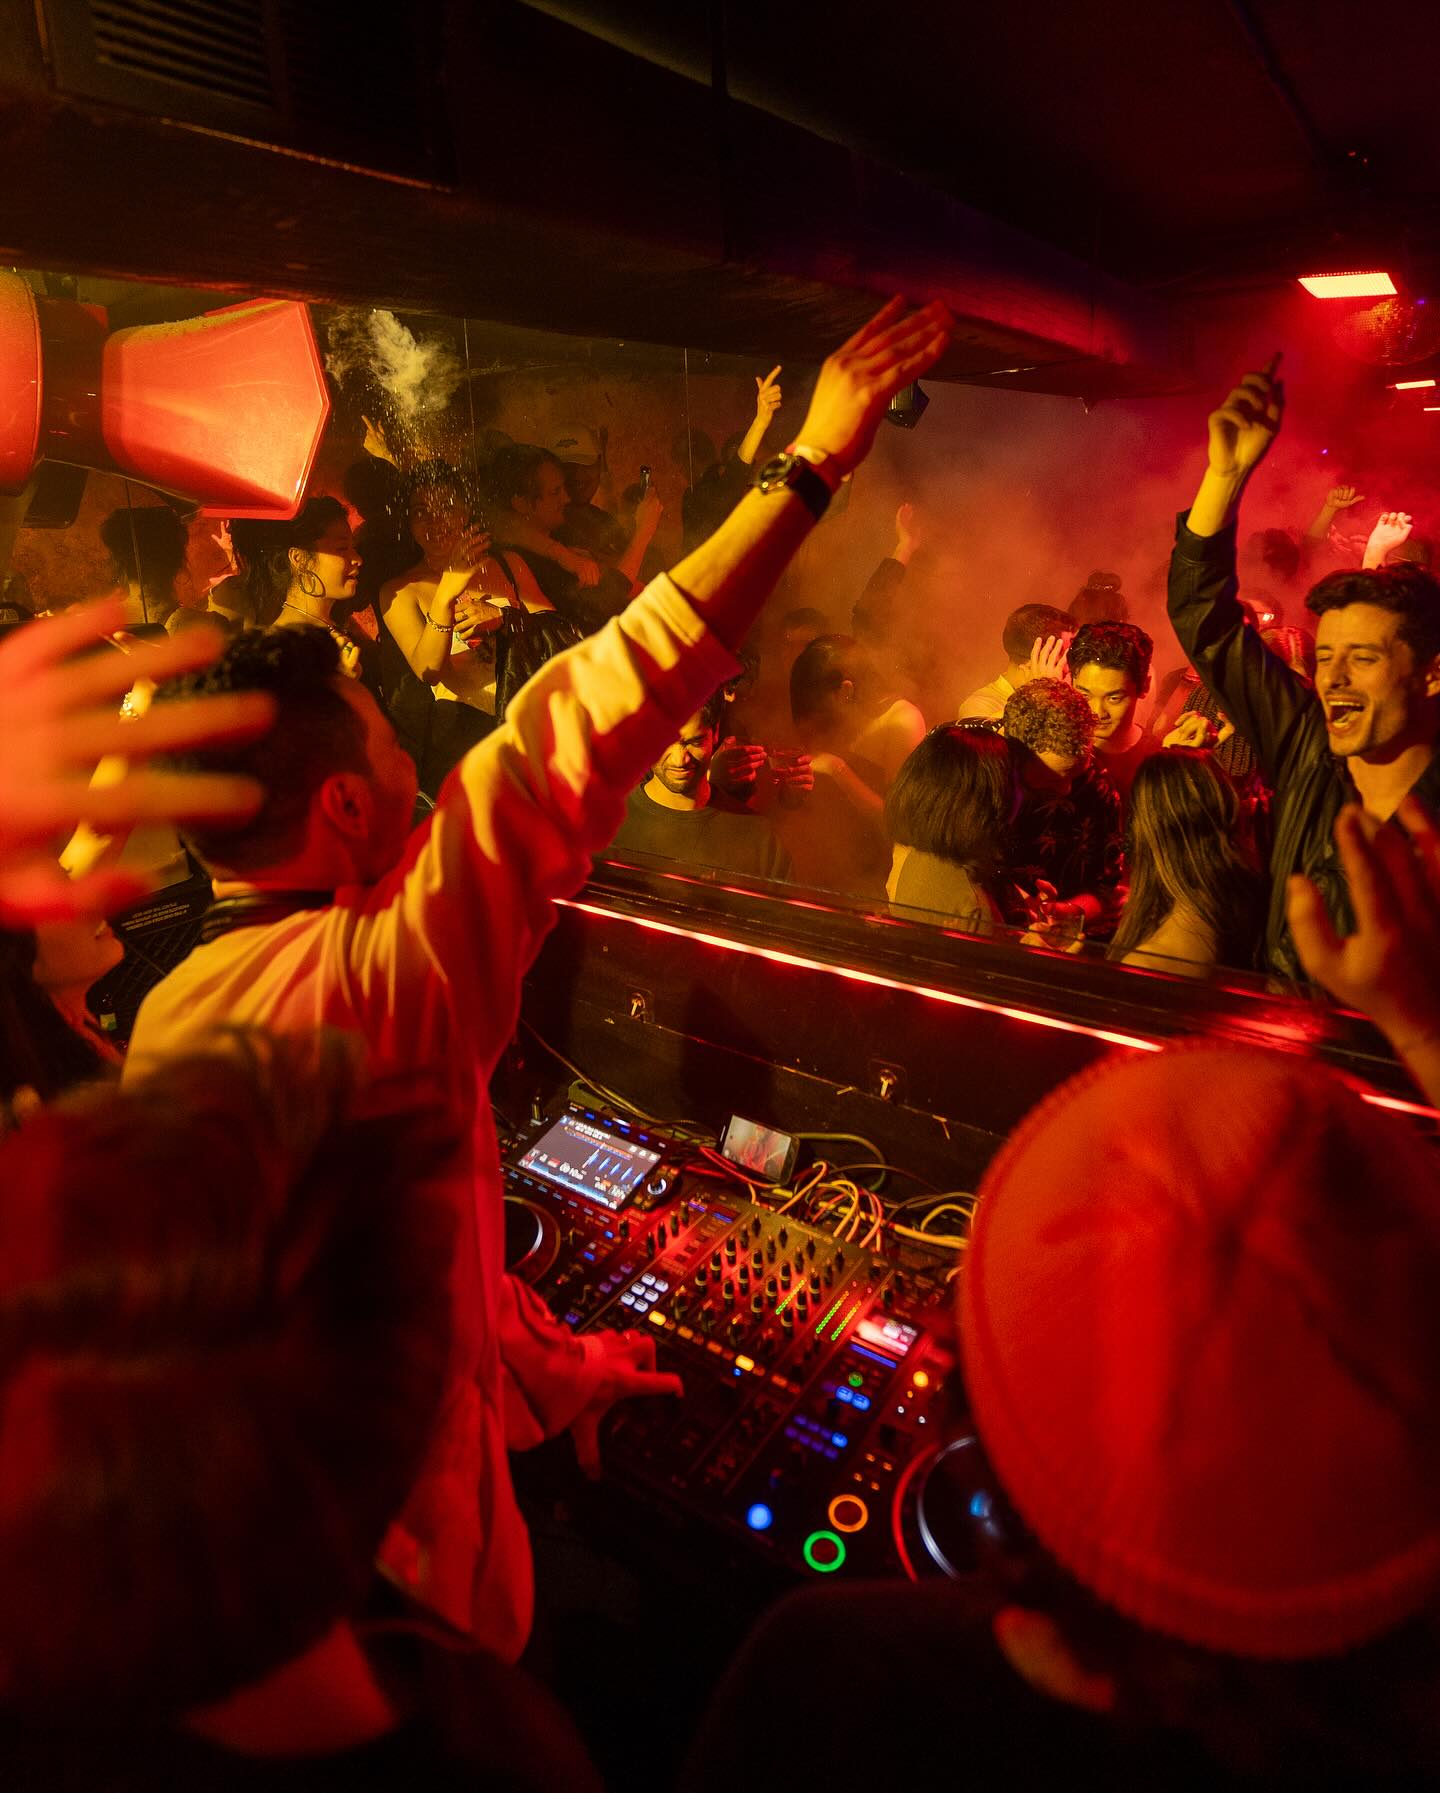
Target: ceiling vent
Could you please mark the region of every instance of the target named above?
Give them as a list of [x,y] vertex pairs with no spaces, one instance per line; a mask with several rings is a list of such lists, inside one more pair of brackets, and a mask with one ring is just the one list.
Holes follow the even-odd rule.
[[436,121],[444,116],[439,0],[412,0],[403,8],[359,12],[349,0],[40,0],[48,58],[58,91],[382,172],[444,182],[452,173],[449,152]]

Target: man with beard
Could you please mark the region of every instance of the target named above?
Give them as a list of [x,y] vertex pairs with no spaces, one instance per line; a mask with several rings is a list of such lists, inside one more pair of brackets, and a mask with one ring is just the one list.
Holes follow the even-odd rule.
[[652,768],[650,776],[628,799],[626,818],[613,843],[619,850],[658,856],[760,878],[787,879],[791,864],[766,818],[731,803],[712,786],[708,773],[717,746],[724,692],[713,696],[688,722]]

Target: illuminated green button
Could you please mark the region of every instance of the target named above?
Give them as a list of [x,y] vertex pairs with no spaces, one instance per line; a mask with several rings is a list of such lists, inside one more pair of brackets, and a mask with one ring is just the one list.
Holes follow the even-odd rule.
[[815,1573],[830,1573],[840,1569],[846,1560],[847,1548],[842,1538],[833,1531],[821,1530],[813,1533],[807,1538],[803,1547],[804,1560]]
[[852,1373],[848,1378],[849,1385],[853,1388],[858,1389],[863,1386],[863,1379],[861,1375],[857,1373]]

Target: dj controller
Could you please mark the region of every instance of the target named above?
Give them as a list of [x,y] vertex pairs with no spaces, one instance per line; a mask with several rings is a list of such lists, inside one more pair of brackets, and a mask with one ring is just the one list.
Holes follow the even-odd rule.
[[873,1251],[783,1211],[756,1182],[698,1173],[694,1146],[615,1115],[570,1103],[506,1139],[507,1254],[512,1270],[535,1286],[559,1318],[576,1331],[642,1328],[654,1334],[658,1366],[683,1378],[684,1397],[627,1401],[614,1408],[602,1444],[608,1477],[748,1543],[800,1573],[872,1576],[911,1573],[915,1489],[962,1427],[952,1411],[953,1252],[913,1242]]

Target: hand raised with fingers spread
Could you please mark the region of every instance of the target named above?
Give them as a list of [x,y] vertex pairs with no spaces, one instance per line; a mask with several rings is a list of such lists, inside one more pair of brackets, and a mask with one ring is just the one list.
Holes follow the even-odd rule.
[[764,378],[756,377],[757,394],[756,403],[757,418],[768,423],[783,402],[783,392],[777,380],[783,369],[777,364]]
[[[137,720],[126,721],[119,713],[120,699],[139,681],[161,682],[207,665],[223,651],[224,637],[206,626],[186,629],[167,641],[138,644],[128,652],[92,651],[122,626],[125,600],[119,598],[25,626],[0,645],[0,690],[6,722],[0,734],[0,917],[14,923],[113,912],[147,894],[150,880],[113,868],[70,881],[55,862],[59,844],[82,822],[115,834],[147,821],[242,820],[257,809],[263,794],[253,780],[223,775],[156,772],[144,764],[150,756],[254,737],[273,721],[273,702],[261,693],[160,703]],[[109,784],[90,784],[97,762],[111,755],[122,756],[125,771]]]
[[592,1340],[603,1350],[601,1376],[589,1403],[570,1425],[579,1466],[591,1478],[600,1476],[599,1427],[606,1413],[619,1400],[636,1396],[680,1396],[684,1390],[679,1376],[657,1372],[654,1339],[635,1332],[592,1334]]
[[1354,804],[1342,809],[1335,823],[1335,839],[1348,883],[1356,924],[1353,934],[1340,939],[1313,882],[1302,876],[1291,877],[1287,890],[1287,916],[1297,952],[1307,973],[1340,1002],[1367,1014],[1400,1052],[1440,1039],[1440,834],[1424,805],[1408,796],[1397,810],[1396,825],[1381,825]]
[[1038,639],[1034,644],[1027,664],[1030,677],[1056,679],[1069,683],[1068,653],[1071,639],[1063,634]]
[[904,299],[893,298],[822,365],[810,406],[795,441],[833,458],[834,469],[842,475],[852,473],[870,451],[879,423],[892,396],[932,367],[949,344],[955,323],[945,305],[935,301],[906,316]]
[[1208,419],[1208,464],[1211,472],[1225,478],[1246,478],[1266,455],[1280,428],[1284,409],[1284,388],[1277,376],[1279,357],[1277,353],[1265,370],[1247,374]]

